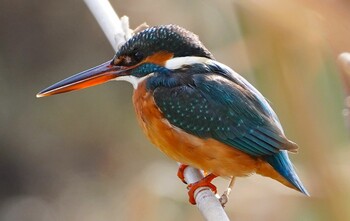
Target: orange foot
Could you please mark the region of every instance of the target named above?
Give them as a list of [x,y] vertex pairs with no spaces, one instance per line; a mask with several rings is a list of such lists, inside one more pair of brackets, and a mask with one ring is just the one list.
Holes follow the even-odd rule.
[[177,175],[182,181],[183,183],[187,184],[187,181],[186,183],[184,175],[184,171],[188,166],[189,165],[181,164],[180,164]]
[[189,194],[189,202],[194,205],[196,204],[196,203],[195,199],[194,194],[197,189],[201,187],[209,187],[215,194],[217,193],[217,189],[216,186],[211,183],[212,180],[217,177],[217,176],[213,174],[210,174],[208,175],[202,179],[195,183],[190,184],[186,187],[189,189],[188,196]]
[[[217,177],[216,175],[212,174],[208,174],[202,179],[195,183],[190,184],[187,186],[189,198],[189,202],[194,205],[196,204],[194,194],[197,189],[201,187],[209,187],[216,195],[217,191],[217,188],[211,182],[213,179]],[[177,175],[182,181],[183,183],[187,184],[187,182],[185,180],[184,174],[184,170],[189,166],[182,163],[179,167]]]

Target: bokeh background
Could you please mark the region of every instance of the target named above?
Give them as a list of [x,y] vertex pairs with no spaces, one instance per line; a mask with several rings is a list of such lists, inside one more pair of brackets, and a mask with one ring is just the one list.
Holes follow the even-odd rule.
[[[35,221],[164,220],[203,220],[196,208],[188,203],[185,186],[177,179],[177,164],[166,157],[147,141],[137,124],[131,100],[132,88],[128,83],[112,82],[84,90],[41,99],[34,98],[37,92],[57,81],[110,59],[114,52],[99,27],[82,0],[66,1],[40,0],[0,0],[0,221]],[[232,220],[350,220],[350,155],[348,135],[349,110],[345,108],[350,102],[346,97],[349,90],[349,76],[341,70],[337,58],[340,52],[350,51],[350,3],[346,0],[274,0],[191,0],[143,0],[111,0],[112,4],[119,15],[128,15],[133,28],[144,22],[153,25],[173,23],[180,25],[196,33],[218,60],[230,66],[249,80],[267,97],[278,114],[288,136],[300,145],[299,154],[292,156],[299,174],[312,196],[308,198],[273,181],[256,175],[237,181],[226,210]],[[221,193],[227,184],[227,180],[219,179],[215,181]]]

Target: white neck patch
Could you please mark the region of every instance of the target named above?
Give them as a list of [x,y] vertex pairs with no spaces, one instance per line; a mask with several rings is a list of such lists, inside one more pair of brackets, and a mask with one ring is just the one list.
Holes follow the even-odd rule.
[[131,75],[123,76],[115,78],[112,80],[121,81],[126,81],[132,84],[135,91],[138,87],[138,85],[148,78],[152,76],[153,76],[154,73],[151,73],[143,77],[139,78],[136,77]]
[[192,56],[189,56],[185,57],[177,57],[170,59],[165,63],[165,67],[172,70],[180,68],[185,65],[189,65],[198,63],[207,64],[213,63],[214,61],[208,58],[202,57]]
[[202,57],[192,56],[188,56],[186,57],[177,57],[170,59],[165,63],[165,67],[172,70],[181,68],[182,66],[187,65],[198,64],[217,65],[224,69],[228,70],[228,71],[234,73],[232,74],[239,75],[231,69],[231,68],[226,65],[214,60],[208,58]]

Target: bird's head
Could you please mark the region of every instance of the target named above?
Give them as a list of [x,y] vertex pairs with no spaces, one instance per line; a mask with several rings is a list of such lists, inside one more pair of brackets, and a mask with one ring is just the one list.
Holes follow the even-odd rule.
[[61,81],[43,90],[37,94],[37,98],[85,88],[106,82],[110,80],[125,80],[130,82],[137,88],[138,83],[154,72],[166,72],[172,69],[181,67],[178,60],[186,58],[213,59],[213,57],[200,41],[196,35],[176,25],[166,25],[162,26],[157,26],[148,28],[143,31],[136,34],[123,45],[113,58],[113,59],[88,70],[84,71]]

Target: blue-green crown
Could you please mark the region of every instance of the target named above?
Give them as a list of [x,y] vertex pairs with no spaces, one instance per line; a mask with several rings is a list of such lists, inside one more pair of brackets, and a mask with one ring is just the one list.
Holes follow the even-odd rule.
[[124,56],[128,56],[134,60],[131,65],[138,62],[144,58],[157,52],[164,51],[168,52],[173,53],[174,57],[196,56],[201,57],[205,57],[213,59],[212,55],[199,40],[198,36],[187,30],[183,28],[176,25],[164,25],[162,26],[156,26],[148,28],[143,31],[138,33],[125,43],[117,53],[115,57]]

